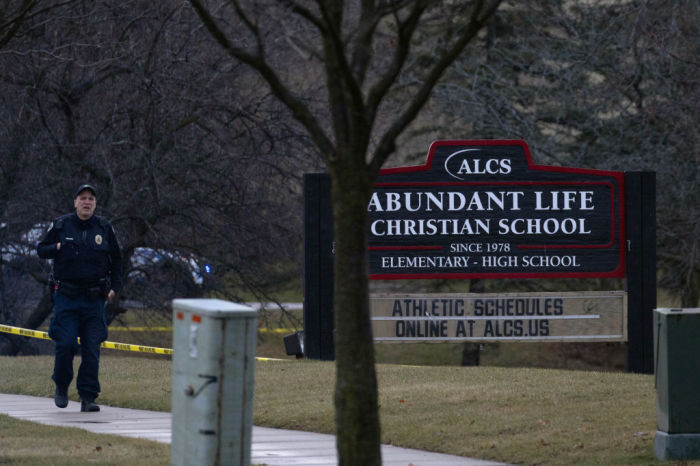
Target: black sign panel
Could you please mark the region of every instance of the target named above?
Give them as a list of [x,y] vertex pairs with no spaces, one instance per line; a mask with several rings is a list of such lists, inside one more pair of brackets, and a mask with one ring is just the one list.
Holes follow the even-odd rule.
[[368,207],[370,279],[553,277],[624,277],[624,173],[618,172],[534,165],[526,142],[517,141],[438,141],[431,145],[425,165],[385,169],[380,172]]

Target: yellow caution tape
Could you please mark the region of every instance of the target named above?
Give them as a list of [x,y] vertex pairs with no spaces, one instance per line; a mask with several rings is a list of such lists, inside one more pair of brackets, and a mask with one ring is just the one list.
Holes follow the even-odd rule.
[[[101,343],[101,347],[106,348],[128,351],[141,352],[155,354],[163,354],[168,355],[172,354],[172,349],[147,346],[105,341],[106,342]],[[26,329],[4,325],[0,325],[0,332],[8,333],[28,337],[51,340],[47,332]],[[79,337],[77,342],[80,342]]]
[[[163,326],[149,327],[126,327],[122,326],[116,327],[110,326],[108,330],[113,331],[136,332],[162,332],[166,331],[169,332],[173,330],[172,326],[168,326],[164,327]],[[258,328],[258,332],[263,333],[283,333],[287,334],[296,332],[299,329],[285,328]]]
[[140,332],[162,332],[166,331],[169,332],[173,330],[172,326],[167,326],[145,327],[124,327],[122,326],[118,327],[114,326],[110,326],[109,329],[111,331],[117,331]]
[[0,325],[0,332],[8,333],[13,334],[29,337],[45,339],[50,339],[48,333],[40,331],[26,329],[15,327]]
[[127,351],[141,352],[145,353],[158,354],[171,355],[173,352],[173,350],[168,348],[161,348],[148,346],[127,344],[123,343],[111,342],[106,341],[101,344],[101,347],[112,349]]
[[[140,352],[145,353],[170,355],[174,352],[172,349],[122,343],[106,341],[102,343],[100,347],[125,351]],[[2,325],[0,324],[0,332],[8,333],[28,337],[51,340],[47,332]],[[257,360],[266,361],[288,361],[285,359],[256,357]],[[77,342],[80,342],[79,337]]]
[[[173,330],[173,326],[138,327],[110,326],[109,329],[111,331],[124,332],[170,332]],[[258,328],[258,332],[263,333],[284,333],[286,334],[293,333],[300,330],[299,329],[287,328]]]

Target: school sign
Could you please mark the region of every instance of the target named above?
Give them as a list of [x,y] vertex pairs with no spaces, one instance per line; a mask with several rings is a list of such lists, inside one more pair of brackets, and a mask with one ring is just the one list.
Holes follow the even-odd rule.
[[627,341],[626,318],[626,293],[622,291],[587,291],[583,292],[505,293],[433,294],[374,295],[370,299],[371,316],[374,340],[381,342],[461,341],[493,342],[498,341],[559,341],[564,342]]
[[439,141],[431,144],[425,165],[385,169],[380,172],[368,206],[369,222],[369,257],[370,279],[454,278],[555,277],[624,277],[624,173],[595,170],[534,165],[525,141]]
[[[368,273],[372,280],[425,279],[580,278],[604,277],[625,279],[625,291],[602,291],[506,294],[419,295],[414,292],[369,296],[373,337],[383,342],[445,341],[628,341],[628,370],[636,372],[653,372],[651,310],[656,306],[655,179],[654,172],[622,172],[535,164],[526,143],[520,140],[446,140],[432,143],[424,164],[380,170],[367,206]],[[333,239],[329,176],[309,173],[304,177],[305,209],[304,354],[312,358],[333,359]]]

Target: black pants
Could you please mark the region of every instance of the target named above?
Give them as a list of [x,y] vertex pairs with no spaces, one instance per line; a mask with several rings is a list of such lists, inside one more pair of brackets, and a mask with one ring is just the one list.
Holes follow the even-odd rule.
[[104,301],[102,297],[87,296],[69,297],[59,291],[55,293],[54,314],[50,322],[49,335],[56,342],[54,372],[52,378],[60,390],[67,390],[74,376],[73,367],[73,359],[78,350],[78,336],[80,341],[81,362],[76,383],[78,392],[82,399],[94,400],[100,392],[99,371],[100,344],[107,339],[107,328],[104,309]]

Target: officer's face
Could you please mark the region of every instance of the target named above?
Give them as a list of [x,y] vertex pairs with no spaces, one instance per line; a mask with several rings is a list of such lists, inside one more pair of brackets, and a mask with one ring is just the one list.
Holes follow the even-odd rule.
[[74,201],[74,205],[78,216],[80,219],[85,220],[89,219],[93,214],[95,210],[96,206],[96,199],[92,192],[88,190],[83,190]]

